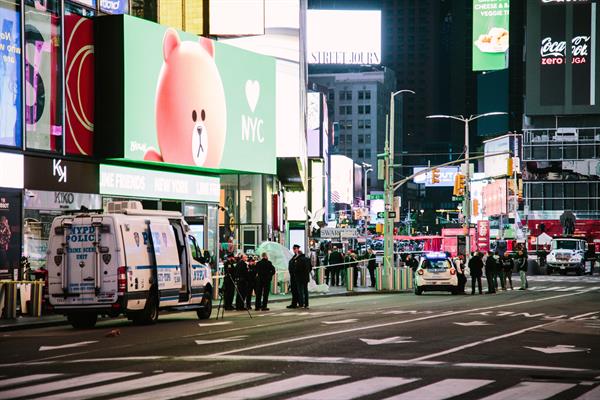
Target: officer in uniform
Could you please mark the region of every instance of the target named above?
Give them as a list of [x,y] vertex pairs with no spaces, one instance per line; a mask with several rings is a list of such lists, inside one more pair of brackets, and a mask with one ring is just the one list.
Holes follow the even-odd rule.
[[233,310],[233,301],[235,290],[234,282],[235,276],[235,259],[233,254],[228,254],[226,260],[224,264],[224,278],[222,288],[223,292],[224,304],[224,310]]
[[247,260],[248,258],[246,254],[242,254],[235,268],[235,274],[236,282],[238,290],[236,298],[236,310],[240,311],[245,310],[245,296],[248,290],[248,280],[249,270]]
[[257,280],[256,291],[256,300],[255,304],[256,310],[269,311],[268,304],[268,299],[272,278],[275,273],[275,269],[268,257],[267,253],[262,253],[262,259],[256,263]]

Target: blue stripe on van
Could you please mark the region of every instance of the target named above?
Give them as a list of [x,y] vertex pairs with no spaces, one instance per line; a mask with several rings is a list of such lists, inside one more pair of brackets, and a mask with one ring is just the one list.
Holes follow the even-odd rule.
[[179,296],[168,296],[164,297],[160,297],[160,301],[164,301],[179,300]]
[[[152,265],[141,265],[133,267],[138,270],[147,270],[152,269],[155,267]],[[162,269],[175,269],[180,267],[180,265],[158,265],[157,268]]]

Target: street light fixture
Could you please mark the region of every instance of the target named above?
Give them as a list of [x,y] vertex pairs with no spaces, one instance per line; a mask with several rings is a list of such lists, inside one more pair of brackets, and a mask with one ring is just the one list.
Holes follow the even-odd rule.
[[364,162],[362,162],[362,166],[364,171],[364,203],[365,209],[367,206],[367,197],[368,177],[368,173],[373,171],[372,165]]
[[465,144],[464,151],[465,155],[464,168],[465,177],[464,200],[464,221],[465,237],[466,241],[465,246],[466,254],[465,254],[467,261],[470,257],[471,250],[470,233],[470,221],[471,215],[470,192],[470,181],[469,138],[469,124],[470,122],[483,117],[504,115],[508,114],[505,112],[489,112],[484,114],[472,115],[466,118],[461,115],[459,116],[445,115],[430,115],[425,117],[429,119],[434,119],[438,118],[443,119],[452,119],[463,122],[465,126],[464,131],[464,136]]
[[388,212],[392,211],[394,190],[394,153],[395,131],[395,96],[405,93],[415,94],[413,90],[403,89],[390,94],[389,132],[385,144],[385,183],[384,187],[385,195],[384,241],[384,263],[382,273],[383,289],[389,289],[391,285],[389,278],[393,262],[394,241],[393,240],[393,220]]

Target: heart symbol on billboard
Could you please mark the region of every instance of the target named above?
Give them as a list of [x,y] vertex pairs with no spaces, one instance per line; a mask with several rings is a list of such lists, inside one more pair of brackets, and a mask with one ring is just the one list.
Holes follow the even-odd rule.
[[250,108],[253,113],[254,113],[260,94],[260,84],[258,81],[248,80],[245,85],[245,92],[247,101]]

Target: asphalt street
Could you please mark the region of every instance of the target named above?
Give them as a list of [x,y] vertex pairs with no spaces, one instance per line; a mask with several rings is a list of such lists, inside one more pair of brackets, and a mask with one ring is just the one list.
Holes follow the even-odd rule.
[[123,319],[102,321],[92,330],[75,330],[67,326],[6,332],[1,336],[0,398],[73,399],[101,398],[154,399],[238,399],[247,398],[302,399],[547,399],[600,399],[600,277],[540,276],[531,278],[529,291],[502,291],[496,294],[454,296],[444,293],[426,293],[420,297],[411,293],[346,296],[314,299],[309,310],[288,310],[283,303],[272,304],[269,312],[229,312],[220,320],[199,321],[193,313],[162,314],[156,326],[135,326]]

